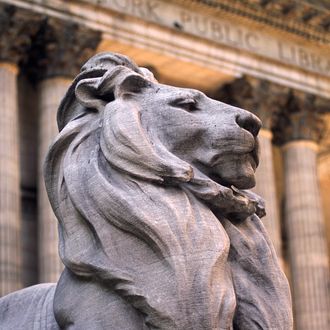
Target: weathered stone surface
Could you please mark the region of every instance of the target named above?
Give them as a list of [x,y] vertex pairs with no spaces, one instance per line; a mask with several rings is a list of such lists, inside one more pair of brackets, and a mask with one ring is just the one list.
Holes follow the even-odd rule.
[[326,127],[324,121],[321,116],[321,113],[324,112],[324,106],[321,99],[316,97],[313,95],[295,91],[291,91],[290,97],[286,106],[282,108],[274,122],[274,141],[276,144],[283,145],[291,141],[307,140],[319,143],[325,133]]
[[81,66],[86,60],[94,54],[95,50],[101,39],[101,33],[76,23],[48,17],[47,19],[44,19],[33,39],[33,42],[29,50],[29,55],[27,59],[24,63],[24,70],[32,80],[37,81],[49,78],[59,77],[71,79],[78,73]]
[[[48,194],[59,223],[60,253],[65,269],[56,287],[54,298],[54,315],[59,327],[66,329],[246,329],[292,329],[291,303],[288,283],[280,268],[272,245],[258,216],[264,214],[262,199],[248,190],[255,185],[254,171],[258,163],[258,144],[256,139],[261,123],[253,114],[211,99],[199,91],[163,85],[156,82],[149,71],[138,67],[122,55],[104,53],[96,56],[86,63],[64,97],[58,112],[59,135],[48,153],[45,166],[45,180]],[[7,297],[0,301],[0,312],[10,302],[13,298]],[[35,319],[32,310],[29,317]]]
[[53,299],[56,286],[55,284],[40,284],[9,294],[0,300],[0,321],[1,329],[10,329],[21,330],[25,329],[46,330],[55,330],[59,329],[53,313]]
[[2,3],[0,5],[0,61],[16,64],[27,59],[28,52],[31,46],[33,36],[37,33],[42,20],[42,16],[23,9],[19,9],[14,6]]

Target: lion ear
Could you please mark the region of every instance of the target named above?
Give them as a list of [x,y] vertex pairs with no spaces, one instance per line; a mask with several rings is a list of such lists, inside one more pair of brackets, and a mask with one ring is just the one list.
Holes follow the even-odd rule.
[[100,84],[101,80],[101,78],[90,78],[88,79],[84,79],[80,81],[77,85],[75,89],[75,93],[77,100],[78,98],[79,103],[88,108],[95,109],[99,110],[99,111],[103,109],[107,102],[104,98],[100,98],[100,94],[98,88]]
[[118,84],[115,89],[115,98],[129,96],[141,93],[143,90],[151,86],[152,83],[141,75],[139,74],[132,73],[124,77],[122,81],[118,83]]
[[132,70],[120,66],[108,72],[101,77],[91,78],[81,80],[77,85],[75,89],[75,94],[80,104],[88,108],[92,108],[101,111],[107,103],[117,98],[128,96],[141,93],[143,89],[151,86],[151,81],[145,78],[141,75],[133,72]]

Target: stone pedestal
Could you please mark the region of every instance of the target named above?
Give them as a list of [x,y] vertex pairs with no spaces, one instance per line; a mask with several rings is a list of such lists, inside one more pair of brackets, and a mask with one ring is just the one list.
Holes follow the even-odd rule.
[[19,162],[18,123],[17,88],[16,80],[17,72],[17,66],[7,63],[0,63],[0,106],[1,110],[0,123],[0,224],[0,261],[1,265],[0,270],[0,296],[21,288],[21,268],[20,241],[20,185]]

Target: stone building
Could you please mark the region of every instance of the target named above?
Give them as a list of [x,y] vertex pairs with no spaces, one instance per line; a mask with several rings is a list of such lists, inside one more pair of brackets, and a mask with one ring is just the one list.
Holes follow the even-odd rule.
[[300,330],[330,330],[329,282],[330,194],[330,34],[330,1],[322,0],[111,0],[0,0],[0,266],[0,295],[40,282],[56,281],[62,268],[57,251],[57,225],[46,196],[41,173],[44,156],[57,130],[55,116],[60,100],[84,61],[96,52],[111,51],[126,54],[139,64],[152,70],[160,82],[179,86],[197,88],[212,97],[254,112],[264,121],[260,136],[262,158],[257,173],[257,192],[266,199],[267,215],[264,221],[285,271],[291,281],[296,328]]

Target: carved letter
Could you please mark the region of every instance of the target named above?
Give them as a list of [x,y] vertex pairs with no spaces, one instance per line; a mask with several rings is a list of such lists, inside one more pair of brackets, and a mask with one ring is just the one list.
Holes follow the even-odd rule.
[[257,51],[259,47],[258,42],[259,44],[259,36],[251,32],[248,32],[245,37],[245,40],[247,48],[251,49],[249,50]]
[[207,17],[201,17],[195,16],[194,19],[194,25],[198,34],[200,34],[205,35],[208,31],[208,21]]
[[309,54],[304,51],[304,49],[300,48],[299,49],[298,53],[299,55],[299,64],[304,67],[309,67],[310,65],[310,63]]
[[140,16],[145,17],[147,16],[143,6],[142,0],[132,0],[132,13]]
[[187,23],[191,23],[191,16],[188,12],[182,11],[180,13],[180,17],[183,25]]
[[147,12],[147,16],[152,18],[157,21],[161,21],[161,19],[156,12],[157,7],[158,9],[159,4],[152,1],[147,1],[146,6]]
[[218,41],[222,41],[224,36],[223,35],[222,27],[219,23],[215,21],[211,21],[210,25],[211,27],[211,32],[212,38],[218,40]]
[[225,25],[225,33],[226,41],[230,44],[234,46],[238,47],[242,45],[242,31],[239,29],[235,29],[235,30],[233,33],[232,31],[228,25]]
[[279,57],[280,59],[290,63],[296,63],[295,49],[292,46],[287,50],[283,44],[279,41],[278,40],[278,45]]

